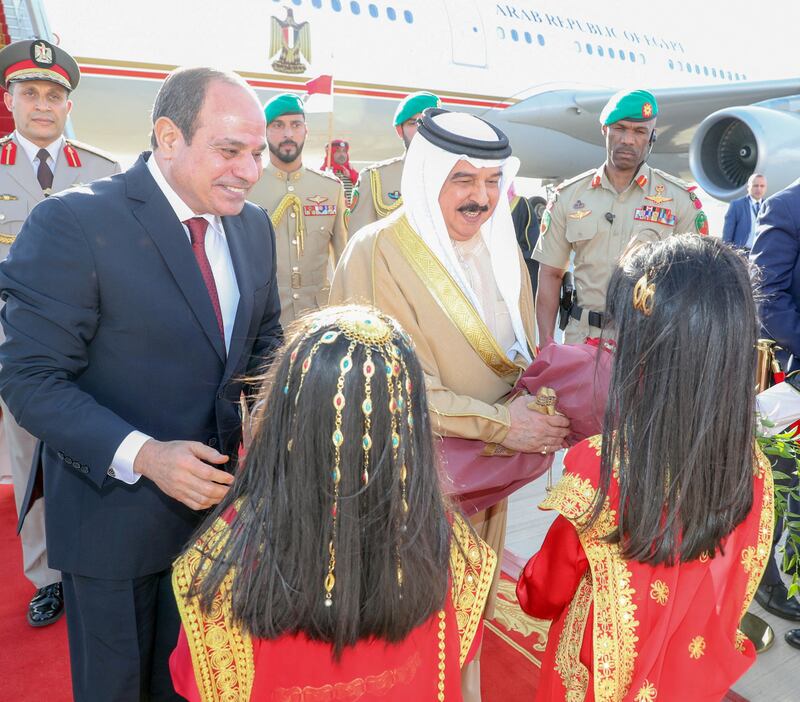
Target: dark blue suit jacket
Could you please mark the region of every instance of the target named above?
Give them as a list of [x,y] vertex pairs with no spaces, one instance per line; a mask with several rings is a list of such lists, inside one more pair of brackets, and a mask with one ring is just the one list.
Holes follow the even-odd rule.
[[731,202],[726,212],[724,220],[722,237],[723,241],[730,243],[737,247],[744,247],[750,235],[751,229],[752,217],[751,202],[749,196],[745,196]]
[[0,348],[0,392],[20,425],[45,443],[42,455],[49,564],[55,569],[91,577],[128,579],[167,569],[203,516],[165,495],[146,477],[130,486],[106,474],[121,441],[135,428],[160,440],[193,440],[206,443],[235,458],[241,435],[239,400],[244,376],[280,343],[279,305],[273,228],[264,210],[248,203],[239,216],[222,218],[241,296],[227,355],[207,290],[182,225],[150,174],[144,153],[129,171],[47,199],[32,210],[7,259],[0,266],[0,293],[7,302],[1,316],[7,340]]
[[800,179],[787,188],[766,200],[759,216],[757,229],[758,235],[751,253],[751,260],[759,267],[762,279],[760,289],[764,298],[760,305],[762,322],[766,336],[775,340],[782,349],[778,355],[783,369],[789,372],[800,369]]

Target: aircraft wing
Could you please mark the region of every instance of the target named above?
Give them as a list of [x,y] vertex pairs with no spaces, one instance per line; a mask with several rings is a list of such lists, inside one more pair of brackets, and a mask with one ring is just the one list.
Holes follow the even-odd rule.
[[[658,89],[652,90],[658,102],[658,141],[653,153],[686,153],[696,129],[707,116],[721,109],[771,101],[769,108],[800,112],[800,78],[783,80],[740,82],[720,85]],[[603,107],[614,92],[610,90],[557,89],[539,92],[502,111],[502,121],[548,129],[593,145],[603,145],[598,119]],[[796,100],[776,100],[796,95]]]

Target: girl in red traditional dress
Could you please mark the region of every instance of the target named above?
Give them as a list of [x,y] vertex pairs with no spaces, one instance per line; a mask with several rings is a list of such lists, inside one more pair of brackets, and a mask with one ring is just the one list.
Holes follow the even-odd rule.
[[440,491],[422,373],[408,337],[393,320],[367,307],[326,309],[302,319],[262,388],[254,415],[254,436],[241,473],[192,546],[175,563],[173,581],[182,621],[181,640],[170,661],[176,691],[191,701],[354,701],[461,700],[461,671],[480,640],[480,621],[497,559],[462,520],[450,513]]
[[770,548],[773,525],[772,480],[769,463],[754,445],[754,398],[757,331],[756,312],[746,261],[716,239],[684,235],[637,247],[624,259],[610,281],[606,310],[617,340],[603,434],[583,441],[567,452],[563,477],[540,506],[559,512],[539,552],[527,563],[516,588],[520,604],[531,616],[552,620],[537,700],[666,702],[718,702],[755,659],[753,644],[738,629],[763,572]]

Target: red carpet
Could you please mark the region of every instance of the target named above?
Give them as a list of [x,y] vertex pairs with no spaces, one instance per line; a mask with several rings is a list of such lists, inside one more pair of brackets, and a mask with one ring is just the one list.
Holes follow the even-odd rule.
[[66,624],[64,617],[53,625],[37,629],[29,626],[25,618],[28,603],[35,590],[33,586],[22,574],[21,546],[15,531],[16,517],[12,485],[0,485],[0,561],[2,565],[0,609],[0,677],[2,684],[1,699],[15,702],[72,702]]
[[498,599],[493,620],[485,622],[483,646],[481,656],[482,702],[532,702],[539,681],[541,664],[546,644],[549,622],[530,617],[519,608],[515,593],[516,582],[503,571],[498,592]]

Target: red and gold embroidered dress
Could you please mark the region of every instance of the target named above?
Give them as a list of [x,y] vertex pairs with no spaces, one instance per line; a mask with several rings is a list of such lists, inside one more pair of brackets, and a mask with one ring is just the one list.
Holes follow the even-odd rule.
[[[372,638],[344,650],[339,662],[333,662],[330,644],[309,640],[305,635],[283,636],[274,640],[253,639],[231,621],[229,588],[233,575],[229,573],[208,614],[202,613],[196,599],[186,597],[201,556],[196,548],[185,554],[174,565],[173,584],[182,621],[179,642],[169,662],[176,691],[191,702],[244,702],[248,701],[291,702],[397,702],[415,700],[461,701],[461,667],[471,660],[481,640],[483,611],[496,564],[496,554],[467,528],[458,516],[454,522],[451,556],[451,594],[442,610],[412,631],[404,641],[394,644]],[[199,547],[229,527],[221,518],[198,542]]]
[[581,532],[599,483],[601,436],[593,437],[578,444],[567,452],[564,475],[539,507],[559,512],[540,550],[527,564],[516,587],[521,608],[534,617],[552,620],[537,700],[577,702],[638,702],[667,701],[718,702],[755,659],[754,647],[737,628],[751,601],[768,559],[773,530],[773,489],[771,467],[759,450],[754,472],[754,495],[751,513],[724,539],[722,553],[673,566],[643,564],[622,558],[619,545],[603,541],[617,527],[618,479],[614,476],[600,520],[589,531]]

